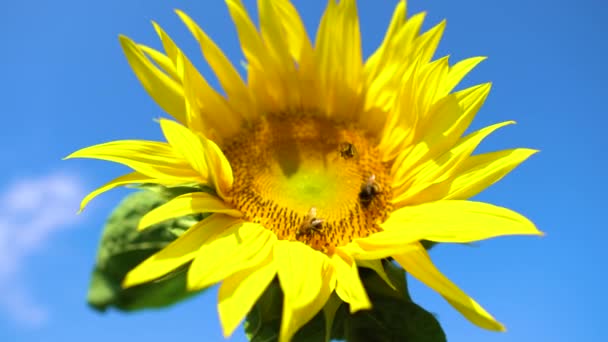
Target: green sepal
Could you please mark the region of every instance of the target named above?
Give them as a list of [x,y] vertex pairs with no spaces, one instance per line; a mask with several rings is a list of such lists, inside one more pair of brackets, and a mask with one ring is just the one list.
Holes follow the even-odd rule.
[[392,286],[391,286],[375,272],[371,272],[369,269],[363,268],[359,268],[359,272],[366,289],[368,295],[378,297],[387,297],[412,301],[409,294],[404,270],[389,260],[385,259],[382,263],[385,272]]
[[135,189],[146,190],[156,193],[162,197],[168,200],[187,193],[198,192],[204,192],[215,195],[215,190],[207,186],[195,183],[191,183],[183,184],[172,186],[167,186],[151,183],[145,183],[141,184],[135,185],[130,186]]
[[430,250],[439,243],[427,240],[421,240],[420,242],[422,245],[426,250]]
[[138,223],[142,216],[151,210],[165,203],[177,194],[168,195],[170,191],[165,192],[141,191],[127,196],[116,208],[110,216],[103,231],[99,246],[98,253],[87,296],[87,301],[89,305],[99,311],[104,311],[111,307],[125,311],[140,310],[138,309],[165,307],[189,297],[195,294],[186,290],[186,274],[185,269],[177,270],[155,281],[126,289],[121,287],[121,283],[128,272],[144,260],[164,247],[201,218],[200,214],[166,221],[148,228],[142,231],[136,229]]
[[334,291],[323,308],[322,312],[325,319],[325,327],[332,327],[329,329],[325,329],[325,342],[329,342],[332,337],[332,328],[335,326],[340,326],[340,324],[344,322],[336,321],[336,317],[340,318],[345,315],[338,315],[338,312],[343,304],[342,300],[338,296]]

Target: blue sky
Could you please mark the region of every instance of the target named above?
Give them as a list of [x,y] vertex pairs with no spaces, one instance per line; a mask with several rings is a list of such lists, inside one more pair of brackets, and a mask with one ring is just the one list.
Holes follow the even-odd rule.
[[[116,139],[160,139],[160,133],[153,119],[163,114],[139,84],[123,56],[117,37],[121,32],[143,43],[160,47],[149,20],[158,21],[188,53],[211,80],[210,70],[203,64],[194,41],[172,10],[185,9],[220,45],[236,64],[243,58],[223,1],[184,0],[28,1],[3,1],[0,12],[0,69],[4,78],[0,86],[4,130],[0,136],[4,166],[0,170],[0,341],[116,341],[131,340],[164,341],[207,337],[211,340],[221,340],[213,291],[169,309],[128,315],[116,312],[100,315],[85,306],[85,296],[103,220],[126,191],[117,190],[98,198],[82,216],[74,217],[80,196],[125,171],[123,167],[96,161],[60,161],[66,154],[85,146]],[[418,302],[438,315],[450,341],[602,341],[602,316],[606,311],[605,279],[601,274],[606,262],[604,242],[608,236],[603,215],[605,211],[605,97],[608,68],[605,63],[608,5],[599,0],[555,1],[409,0],[409,13],[428,10],[427,27],[447,17],[447,29],[436,57],[450,54],[453,62],[476,54],[490,57],[463,82],[468,85],[489,81],[495,82],[492,93],[472,126],[477,127],[514,118],[519,124],[500,131],[483,144],[482,150],[524,146],[543,151],[476,199],[512,208],[528,216],[548,235],[544,238],[514,237],[483,242],[472,247],[440,246],[431,253],[442,270],[504,323],[510,331],[505,334],[490,333],[472,326],[433,292],[413,280],[411,291]],[[366,56],[379,44],[396,1],[360,1],[361,24]],[[315,32],[325,1],[295,1],[311,34]],[[231,340],[244,340],[241,330]]]

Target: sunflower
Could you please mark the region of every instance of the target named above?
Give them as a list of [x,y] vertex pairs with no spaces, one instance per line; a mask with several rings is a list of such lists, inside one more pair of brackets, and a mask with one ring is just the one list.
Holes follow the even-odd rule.
[[67,157],[101,159],[123,164],[135,170],[93,191],[83,201],[81,209],[94,197],[117,186],[146,183],[173,186],[197,183],[201,190],[179,196],[141,218],[140,229],[168,219],[196,213],[213,213],[191,227],[176,240],[132,270],[123,281],[126,287],[149,282],[187,264],[189,289],[196,290],[220,283],[218,305],[224,334],[229,337],[276,275],[284,295],[280,340],[286,341],[324,306],[332,292],[349,305],[351,313],[372,307],[359,276],[358,266],[384,273],[380,260],[391,257],[409,273],[442,295],[454,308],[479,327],[501,331],[505,327],[443,275],[433,264],[421,243],[422,239],[442,243],[467,243],[504,235],[541,235],[530,220],[504,207],[466,200],[497,181],[537,151],[520,148],[473,155],[475,148],[491,133],[514,122],[501,122],[464,135],[490,91],[490,83],[453,91],[462,78],[485,58],[475,57],[450,65],[447,58],[432,59],[444,29],[445,21],[422,33],[423,13],[406,18],[405,0],[397,5],[383,42],[367,60],[363,61],[357,8],[354,0],[330,1],[322,17],[313,46],[294,6],[287,0],[258,0],[259,28],[255,26],[240,0],[226,0],[246,61],[246,82],[217,45],[187,14],[176,12],[199,43],[202,53],[217,77],[223,91],[214,90],[162,28],[154,22],[165,52],[138,44],[123,35],[119,38],[129,63],[148,93],[173,119],[159,119],[166,142],[131,140],[115,141],[82,149]]

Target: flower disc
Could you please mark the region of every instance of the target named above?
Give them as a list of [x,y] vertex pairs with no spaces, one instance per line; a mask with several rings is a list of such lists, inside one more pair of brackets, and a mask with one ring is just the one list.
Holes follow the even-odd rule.
[[[292,115],[266,115],[250,129],[228,144],[224,152],[233,169],[234,181],[231,197],[233,206],[243,213],[246,220],[261,224],[275,233],[279,239],[301,241],[318,250],[331,254],[334,247],[344,245],[356,238],[365,237],[382,229],[378,225],[390,212],[391,194],[389,176],[390,165],[381,162],[379,151],[366,135],[364,131],[311,114]],[[316,219],[319,224],[315,226],[312,221]],[[311,209],[316,212],[311,216]]]

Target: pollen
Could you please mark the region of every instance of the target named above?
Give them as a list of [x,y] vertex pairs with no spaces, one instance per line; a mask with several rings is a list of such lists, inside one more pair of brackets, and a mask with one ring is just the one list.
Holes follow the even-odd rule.
[[294,114],[287,115],[266,115],[225,145],[224,152],[233,169],[234,181],[231,196],[232,205],[243,213],[245,219],[262,225],[276,234],[279,239],[300,241],[319,251],[332,254],[335,247],[344,245],[356,238],[362,238],[381,230],[379,223],[386,219],[391,210],[391,191],[389,175],[390,165],[382,162],[374,140],[363,130],[312,114]]

